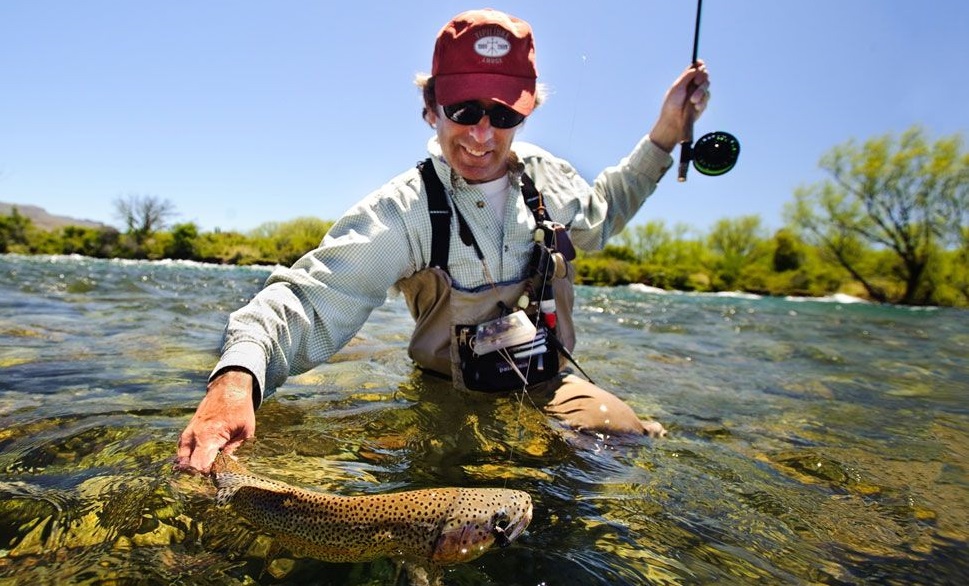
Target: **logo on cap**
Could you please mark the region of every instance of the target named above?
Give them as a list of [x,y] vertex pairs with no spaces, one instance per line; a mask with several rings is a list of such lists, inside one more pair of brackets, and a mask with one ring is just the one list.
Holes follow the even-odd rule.
[[506,39],[499,36],[486,36],[475,40],[474,49],[477,54],[483,57],[490,58],[499,58],[508,54],[511,50],[511,43]]

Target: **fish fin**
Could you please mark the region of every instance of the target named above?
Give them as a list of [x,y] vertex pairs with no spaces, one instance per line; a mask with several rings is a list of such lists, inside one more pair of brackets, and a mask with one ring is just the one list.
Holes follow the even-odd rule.
[[402,561],[398,569],[398,578],[401,565],[406,572],[408,577],[409,583],[415,586],[443,586],[441,570],[439,566],[432,564],[425,565],[416,563],[409,561]]
[[224,472],[215,475],[215,484],[220,490],[224,488],[236,491],[240,488],[245,487],[251,487],[263,490],[275,492],[293,491],[293,487],[281,482],[260,477],[246,473]]
[[217,487],[216,502],[217,506],[226,506],[240,488],[247,485],[245,477],[232,473],[217,473],[215,476],[215,483]]
[[216,503],[219,506],[224,506],[228,504],[239,490],[244,487],[250,487],[273,492],[279,492],[284,490],[289,487],[281,483],[248,474],[241,474],[233,472],[220,472],[215,475],[215,484],[217,488]]

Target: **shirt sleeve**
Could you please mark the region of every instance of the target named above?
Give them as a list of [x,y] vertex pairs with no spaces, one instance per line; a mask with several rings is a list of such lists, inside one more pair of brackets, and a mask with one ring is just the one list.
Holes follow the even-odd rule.
[[[406,180],[394,181],[349,210],[329,231],[319,247],[305,255],[289,268],[277,268],[269,277],[264,288],[245,306],[231,314],[227,325],[221,358],[212,373],[213,377],[228,367],[243,367],[254,374],[260,390],[258,398],[267,398],[292,374],[305,372],[327,360],[353,338],[375,309],[386,301],[388,290],[400,279],[413,273],[423,262],[422,226],[411,226],[407,224],[427,215],[426,206],[419,197],[420,183],[413,172]],[[425,213],[407,214],[408,208],[424,204]]]

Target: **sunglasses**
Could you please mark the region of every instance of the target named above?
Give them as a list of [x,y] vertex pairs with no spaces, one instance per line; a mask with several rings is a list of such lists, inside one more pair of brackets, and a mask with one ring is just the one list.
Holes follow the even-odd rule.
[[442,107],[444,112],[448,119],[458,124],[471,126],[478,123],[484,115],[488,116],[491,126],[500,129],[510,129],[524,122],[525,116],[503,105],[497,105],[487,108],[474,101],[469,101]]

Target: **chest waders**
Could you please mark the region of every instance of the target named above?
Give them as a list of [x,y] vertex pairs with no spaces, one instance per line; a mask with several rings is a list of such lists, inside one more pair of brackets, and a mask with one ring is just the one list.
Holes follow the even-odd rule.
[[[453,216],[457,215],[460,237],[465,245],[473,246],[480,260],[484,257],[469,227],[456,208],[450,202],[429,158],[418,165],[428,198],[428,209],[432,226],[431,260],[428,267],[397,283],[416,323],[408,350],[410,358],[423,369],[451,377],[455,386],[462,390],[485,391],[507,391],[522,387],[526,381],[530,385],[551,380],[565,367],[565,353],[570,353],[576,343],[572,313],[574,300],[574,269],[566,259],[558,258],[553,269],[547,254],[541,255],[542,243],[536,242],[536,253],[532,264],[538,266],[540,274],[530,269],[529,276],[519,281],[488,286],[477,291],[467,291],[454,287],[448,268]],[[517,309],[524,295],[530,302],[522,309],[536,328],[535,339],[502,350],[479,354],[474,353],[476,327]],[[537,227],[547,220],[539,192],[527,175],[522,175],[522,196],[533,214]],[[549,305],[549,297],[554,298],[554,308]]]

